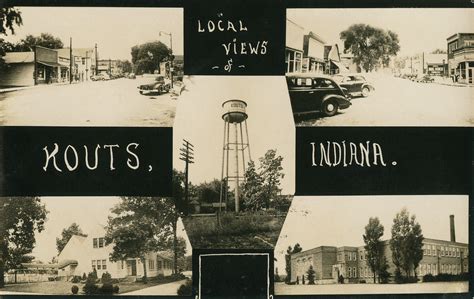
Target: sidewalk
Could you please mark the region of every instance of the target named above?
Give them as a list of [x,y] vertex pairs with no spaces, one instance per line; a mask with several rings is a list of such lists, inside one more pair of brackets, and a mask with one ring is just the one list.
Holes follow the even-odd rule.
[[186,278],[182,280],[173,282],[154,286],[135,291],[130,292],[121,294],[119,295],[127,295],[125,296],[134,295],[159,295],[164,296],[162,295],[173,296],[177,296],[177,291],[180,286],[186,282]]
[[442,85],[452,86],[459,87],[472,87],[473,85],[466,84],[455,82],[453,82],[451,78],[441,78],[437,77],[435,78],[433,83],[434,83]]
[[69,85],[80,84],[89,82],[93,82],[91,81],[83,81],[79,82],[74,82],[71,84],[68,82],[55,83],[47,84],[41,84],[29,86],[16,87],[6,88],[0,88],[0,94],[2,93],[6,93],[11,92],[25,90],[42,87],[47,87],[56,86]]

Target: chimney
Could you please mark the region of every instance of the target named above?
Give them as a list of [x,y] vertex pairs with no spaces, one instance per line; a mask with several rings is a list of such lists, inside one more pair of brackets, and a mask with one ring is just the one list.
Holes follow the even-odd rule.
[[450,241],[452,242],[456,242],[455,232],[454,215],[450,215]]

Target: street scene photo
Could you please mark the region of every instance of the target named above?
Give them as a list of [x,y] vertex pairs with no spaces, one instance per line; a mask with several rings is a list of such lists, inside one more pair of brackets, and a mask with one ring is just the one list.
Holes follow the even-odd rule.
[[2,22],[0,33],[0,125],[57,126],[151,126],[172,127],[178,99],[185,88],[182,81],[184,61],[183,56],[183,8],[104,8],[70,7],[9,7],[2,11],[2,19],[10,20],[11,24]]
[[183,227],[182,222],[171,198],[126,197],[0,197],[0,208],[0,295],[163,295],[191,295],[191,269],[192,249]]
[[287,9],[285,59],[287,84],[296,126],[474,126],[473,106],[474,34],[472,24],[474,9],[413,9]]
[[339,294],[402,294],[425,293],[467,293],[469,288],[469,231],[468,196],[431,195],[427,196],[329,196],[295,197],[280,235],[275,251],[275,295]]
[[[177,208],[183,215],[183,223],[193,248],[198,249],[273,249],[277,240],[294,193],[294,147],[295,131],[283,77],[201,77],[184,77],[188,92],[179,101],[174,128],[174,191]],[[266,113],[270,106],[272,113]]]

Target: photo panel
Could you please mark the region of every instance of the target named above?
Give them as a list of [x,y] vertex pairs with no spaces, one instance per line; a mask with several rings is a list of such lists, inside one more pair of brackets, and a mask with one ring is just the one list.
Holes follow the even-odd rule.
[[472,89],[474,64],[472,46],[474,38],[471,21],[474,16],[474,9],[448,8],[428,8],[310,9],[287,9],[286,24],[286,48],[285,59],[287,83],[296,126],[472,126]]
[[294,144],[295,132],[283,77],[219,77],[191,76],[184,79],[186,90],[179,102],[174,131],[174,145],[173,166],[177,181],[173,184],[184,186],[189,182],[188,190],[176,198],[178,206],[185,216],[183,221],[193,247],[199,249],[270,249],[274,247],[294,193]]
[[469,289],[470,258],[469,253],[469,200],[467,195],[385,196],[315,196],[295,197],[280,235],[275,251],[275,295],[350,295],[373,294],[383,295],[396,294],[428,294],[467,293]]
[[21,13],[22,25],[2,37],[2,60],[0,66],[0,97],[1,125],[16,126],[149,126],[172,127],[178,98],[183,88],[182,78],[184,73],[183,38],[183,8],[84,7],[16,7]]
[[56,295],[61,296],[80,295],[166,296],[191,295],[192,257],[192,248],[174,204],[172,198],[144,197],[0,197],[0,214],[2,221],[6,218],[6,249],[2,253],[2,257],[5,262],[2,266],[4,284],[0,291],[0,295]]

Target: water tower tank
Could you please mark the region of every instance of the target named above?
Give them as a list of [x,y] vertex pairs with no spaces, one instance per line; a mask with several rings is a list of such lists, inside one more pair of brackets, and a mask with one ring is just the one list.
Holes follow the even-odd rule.
[[246,102],[245,102],[241,100],[234,99],[226,101],[222,104],[222,106],[224,111],[222,117],[225,122],[232,123],[240,123],[246,120],[248,116],[247,117],[246,109],[247,105]]

